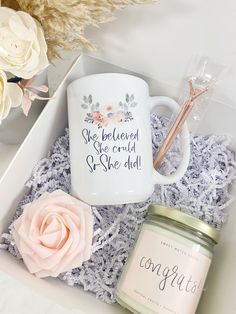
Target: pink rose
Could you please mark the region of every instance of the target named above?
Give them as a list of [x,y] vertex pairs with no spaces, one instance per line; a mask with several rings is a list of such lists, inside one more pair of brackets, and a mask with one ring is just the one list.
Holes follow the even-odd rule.
[[68,271],[76,267],[80,267],[82,263],[90,258],[91,254],[93,231],[93,218],[90,206],[60,190],[50,193],[45,193],[39,198],[31,203],[25,205],[23,213],[14,223],[13,228],[13,235],[18,249],[26,265],[30,272],[41,278],[49,276],[56,277],[62,272]]
[[99,123],[103,122],[104,118],[104,116],[101,112],[97,111],[94,111],[92,115],[95,122],[96,123],[98,124]]
[[92,115],[94,120],[96,124],[99,124],[103,126],[107,126],[107,125],[109,121],[109,119],[99,111],[94,111]]

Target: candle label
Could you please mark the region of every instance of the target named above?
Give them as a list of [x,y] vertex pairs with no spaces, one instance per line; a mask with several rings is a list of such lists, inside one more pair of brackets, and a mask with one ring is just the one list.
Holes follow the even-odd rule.
[[199,245],[194,243],[190,240],[186,239],[190,246],[185,245],[165,236],[156,233],[156,232],[144,228],[141,232],[136,246],[127,266],[127,272],[123,275],[118,289],[123,292],[140,304],[158,314],[194,314],[196,310],[210,265],[211,259],[199,252]]

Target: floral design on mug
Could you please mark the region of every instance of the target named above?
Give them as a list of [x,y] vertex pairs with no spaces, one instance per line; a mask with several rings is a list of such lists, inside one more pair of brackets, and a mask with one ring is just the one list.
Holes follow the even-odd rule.
[[110,103],[106,105],[102,105],[98,102],[94,102],[91,94],[83,97],[83,104],[80,106],[84,109],[90,109],[87,113],[84,121],[90,123],[96,124],[99,128],[108,126],[110,124],[114,124],[128,122],[132,121],[133,119],[131,108],[136,107],[137,105],[133,94],[128,95],[130,94],[126,93],[124,102],[121,101],[117,104]]

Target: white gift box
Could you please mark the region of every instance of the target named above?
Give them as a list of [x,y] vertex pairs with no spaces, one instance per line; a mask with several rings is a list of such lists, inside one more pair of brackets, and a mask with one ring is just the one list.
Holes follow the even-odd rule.
[[[23,143],[0,181],[0,233],[7,230],[17,205],[27,190],[24,184],[28,179],[35,164],[45,156],[58,136],[62,135],[67,124],[67,111],[66,88],[70,82],[82,76],[96,73],[111,72],[131,73],[144,78],[149,84],[151,94],[177,97],[177,91],[154,80],[97,59],[82,54],[71,68],[58,88],[53,98],[48,103]],[[229,221],[223,230],[220,242],[216,249],[214,260],[206,285],[206,290],[203,295],[197,314],[236,314],[235,288],[236,276],[236,232],[235,227],[236,211],[231,210]],[[8,274],[8,278],[12,277],[23,285],[50,299],[55,303],[69,309],[74,309],[73,313],[88,314],[95,313],[112,314],[127,312],[118,305],[108,305],[98,300],[90,293],[84,292],[81,288],[68,286],[57,279],[38,279],[29,273],[22,263],[5,251],[0,251],[0,272]],[[228,133],[233,135],[232,147],[236,152],[236,131],[235,122],[236,110],[226,104],[222,104],[213,100],[198,130],[202,134],[216,133],[217,134]],[[232,193],[236,195],[236,189]]]
[[[34,124],[47,102],[47,100],[39,100],[37,99],[33,101],[27,118],[20,107],[14,108],[11,109],[9,115],[0,124],[0,151],[1,159],[0,166],[0,178],[5,171],[8,165],[12,158],[15,154],[29,131]],[[41,73],[37,76],[33,78],[32,83],[35,86],[48,85],[47,69]],[[45,97],[48,97],[48,93],[42,95]]]

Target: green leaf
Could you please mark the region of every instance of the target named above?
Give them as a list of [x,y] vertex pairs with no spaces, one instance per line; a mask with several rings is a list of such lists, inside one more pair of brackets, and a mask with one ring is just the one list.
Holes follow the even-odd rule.
[[130,101],[133,101],[134,100],[134,96],[135,95],[131,94],[130,99]]
[[136,107],[137,103],[135,102],[133,102],[133,104],[132,102],[130,106],[132,107]]
[[130,95],[126,94],[126,102],[129,102],[129,96]]
[[88,96],[88,100],[89,104],[92,104],[92,95],[91,94]]
[[84,104],[83,104],[80,106],[84,109],[88,109],[88,105]]
[[87,97],[85,96],[84,95],[83,100],[86,104],[88,101]]

